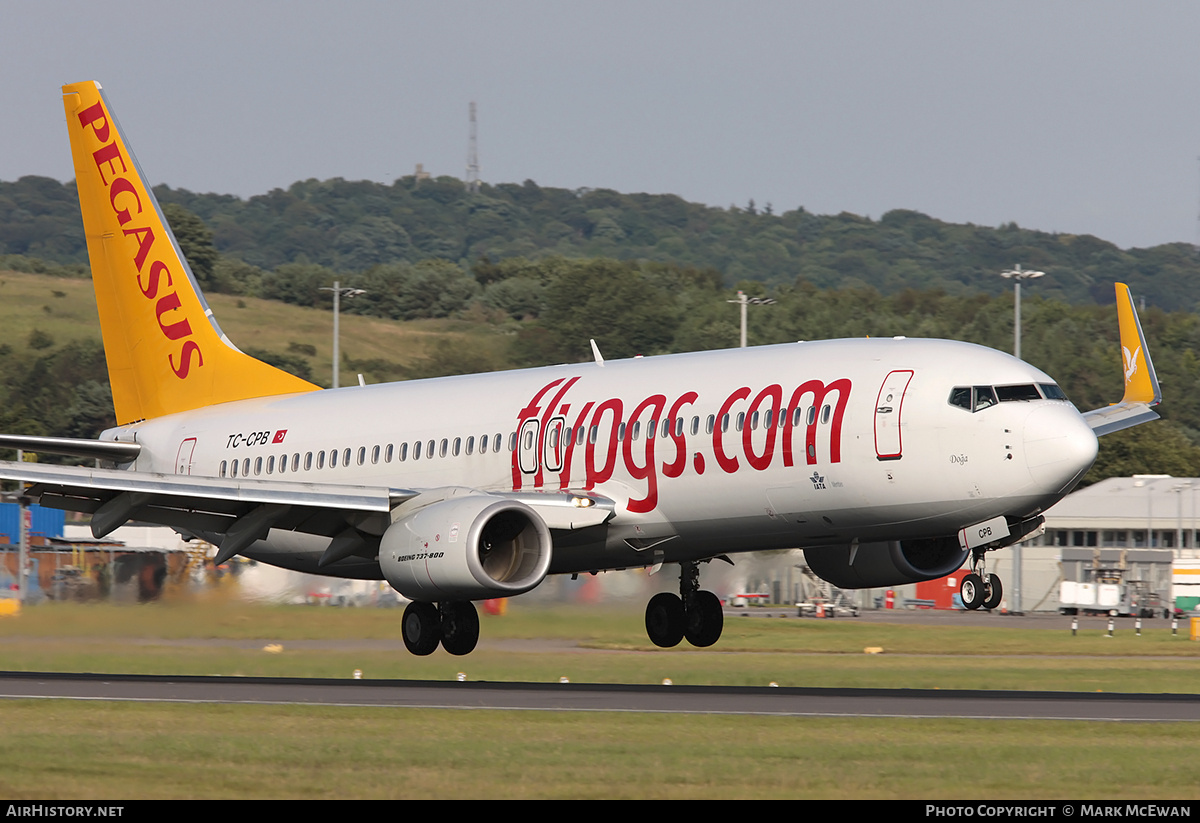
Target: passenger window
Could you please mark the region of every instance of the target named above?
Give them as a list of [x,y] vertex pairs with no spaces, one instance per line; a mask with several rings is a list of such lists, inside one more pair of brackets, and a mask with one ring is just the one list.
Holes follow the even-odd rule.
[[400,444],[398,452],[398,462],[404,462],[407,458],[408,446],[407,442]]
[[416,441],[413,445],[413,459],[418,461],[421,457],[422,445],[422,441]]
[[305,471],[311,471],[312,467],[312,452],[307,452],[305,456]]
[[219,471],[219,477],[225,477],[227,472],[227,461],[222,460],[220,464]]
[[379,461],[381,449],[380,446],[377,445],[373,447],[371,457],[371,462],[376,465]]
[[453,441],[453,448],[452,452],[455,457],[459,456],[461,448],[461,438],[455,438]]
[[325,460],[326,454],[323,450],[317,453],[317,469],[322,470],[325,466]]
[[266,465],[266,474],[273,474],[274,467],[275,461],[275,457],[272,455],[267,458]]
[[466,455],[472,455],[474,451],[475,440],[474,436],[469,436],[466,443]]

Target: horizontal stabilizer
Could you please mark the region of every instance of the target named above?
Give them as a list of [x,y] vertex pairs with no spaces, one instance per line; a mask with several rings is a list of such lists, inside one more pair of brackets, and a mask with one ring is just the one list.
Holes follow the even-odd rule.
[[0,434],[0,447],[34,452],[108,461],[119,464],[129,463],[135,460],[141,452],[141,445],[137,443],[84,439]]

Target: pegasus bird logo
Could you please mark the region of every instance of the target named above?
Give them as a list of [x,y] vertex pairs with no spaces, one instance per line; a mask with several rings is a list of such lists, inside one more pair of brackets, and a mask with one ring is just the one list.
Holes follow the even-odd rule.
[[1141,346],[1137,347],[1131,355],[1129,348],[1122,346],[1124,361],[1124,371],[1125,381],[1128,383],[1137,370],[1137,360],[1140,354]]

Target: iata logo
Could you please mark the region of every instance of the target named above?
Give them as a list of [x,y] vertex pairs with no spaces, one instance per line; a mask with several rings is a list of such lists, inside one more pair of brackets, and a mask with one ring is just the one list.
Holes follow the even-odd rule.
[[813,484],[814,489],[826,489],[825,477],[814,470],[813,475],[809,478]]
[[115,140],[110,141],[111,128],[101,101],[78,113],[81,128],[90,129],[96,140],[102,145],[91,154],[99,173],[100,181],[107,190],[110,204],[125,237],[133,239],[137,245],[132,259],[138,272],[136,284],[143,297],[152,303],[158,330],[166,340],[179,343],[176,350],[167,356],[171,371],[181,379],[186,379],[193,367],[203,366],[203,359],[199,343],[192,339],[193,333],[188,318],[183,315],[182,304],[173,282],[173,274],[163,260],[177,260],[174,248],[167,239],[156,237],[154,226],[162,227],[155,212],[148,221],[154,225],[137,225],[143,212],[143,204],[137,188],[124,174],[129,173],[128,164]]

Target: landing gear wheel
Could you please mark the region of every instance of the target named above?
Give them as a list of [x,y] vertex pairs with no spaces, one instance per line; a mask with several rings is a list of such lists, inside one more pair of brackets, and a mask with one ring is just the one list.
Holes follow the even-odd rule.
[[711,591],[696,591],[690,601],[686,610],[685,636],[691,645],[698,647],[707,647],[716,643],[720,638],[723,627],[723,614],[720,600]]
[[669,648],[678,645],[684,637],[686,625],[686,618],[682,600],[674,594],[664,592],[656,595],[650,600],[646,608],[645,623],[648,637],[656,645],[663,648]]
[[436,606],[430,603],[411,602],[406,608],[402,618],[402,635],[406,648],[414,655],[425,656],[431,654],[437,647],[442,637],[441,621]]
[[988,580],[984,587],[986,594],[981,607],[987,610],[992,610],[996,608],[1000,605],[1003,594],[1003,588],[1000,578],[994,574],[988,576]]
[[448,653],[459,656],[469,654],[476,646],[479,634],[479,619],[475,606],[469,601],[441,603],[441,644]]
[[978,610],[984,601],[985,593],[983,583],[979,575],[974,573],[969,573],[963,579],[960,588],[960,593],[964,608],[971,610]]

